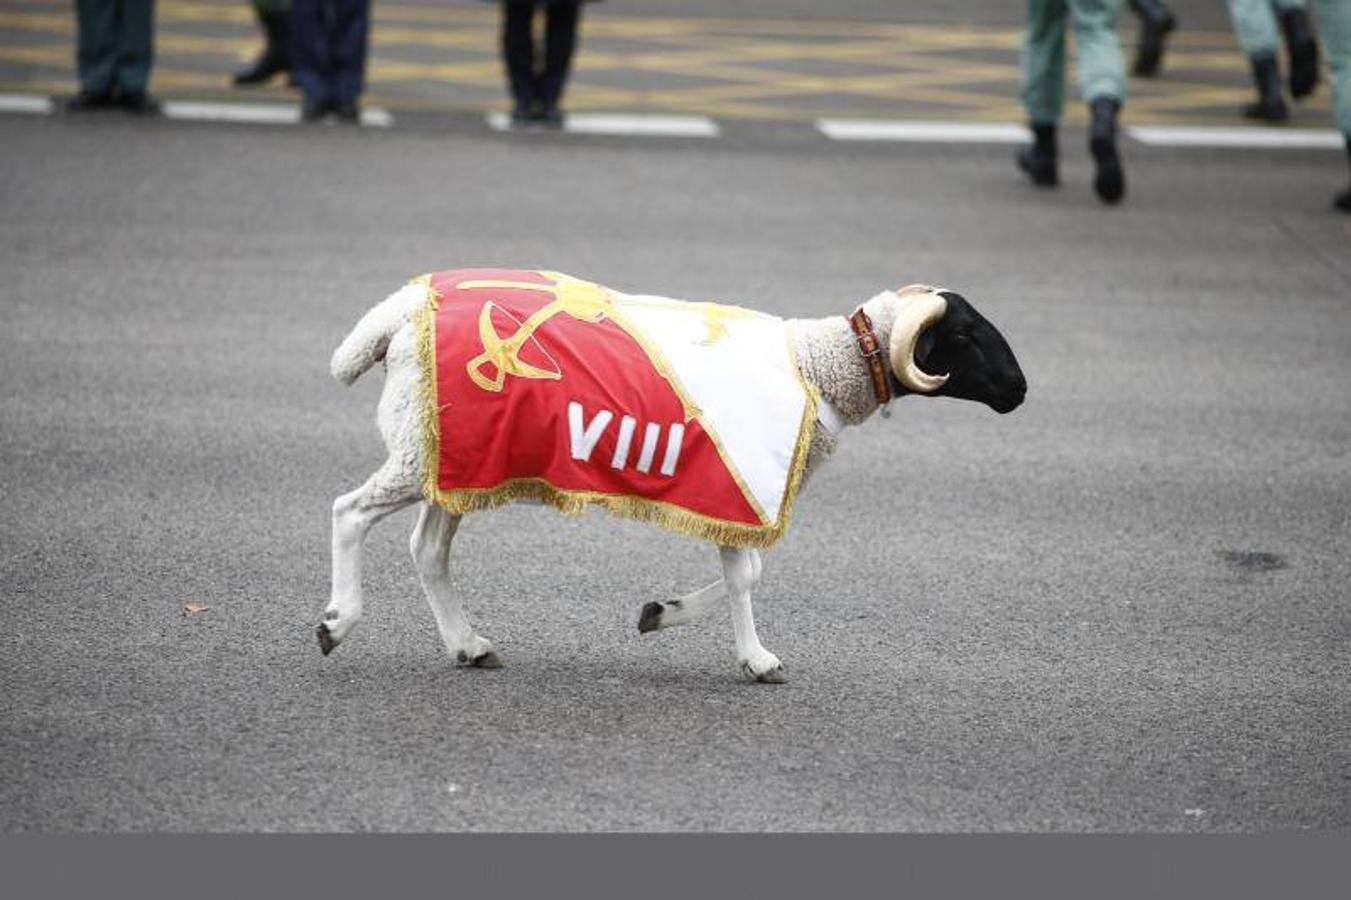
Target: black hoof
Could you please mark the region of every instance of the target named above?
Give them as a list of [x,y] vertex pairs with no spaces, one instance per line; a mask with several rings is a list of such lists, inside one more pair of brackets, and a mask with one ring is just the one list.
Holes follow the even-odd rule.
[[786,682],[786,676],[781,666],[755,677],[758,683],[772,684],[781,684]]
[[459,651],[456,655],[456,661],[460,664],[469,667],[485,669],[497,669],[502,667],[502,661],[494,651],[488,651],[470,660],[464,651]]
[[638,627],[639,633],[648,633],[659,629],[663,608],[662,604],[654,601],[644,605],[641,612]]
[[321,623],[316,628],[316,635],[322,654],[326,656],[337,646],[337,642],[333,640],[331,633],[326,624]]
[[748,662],[743,662],[740,666],[740,670],[743,676],[756,682],[767,684],[781,684],[786,682],[786,676],[782,664],[763,673],[757,674],[752,670]]

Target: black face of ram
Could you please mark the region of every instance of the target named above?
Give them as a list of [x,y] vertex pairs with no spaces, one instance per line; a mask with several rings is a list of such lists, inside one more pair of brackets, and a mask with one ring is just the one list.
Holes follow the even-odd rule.
[[915,352],[916,362],[923,371],[934,374],[948,373],[948,380],[932,394],[982,402],[998,413],[1008,413],[1021,404],[1026,394],[1026,380],[1012,351],[1001,333],[961,296],[948,290],[940,293],[948,301],[945,315],[921,337]]

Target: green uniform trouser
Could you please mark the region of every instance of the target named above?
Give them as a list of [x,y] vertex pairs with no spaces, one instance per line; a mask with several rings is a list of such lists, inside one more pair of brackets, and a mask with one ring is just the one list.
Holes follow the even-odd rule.
[[1021,99],[1031,121],[1040,124],[1055,123],[1060,118],[1064,102],[1066,15],[1072,18],[1077,51],[1077,74],[1081,97],[1087,102],[1100,98],[1111,98],[1121,102],[1125,99],[1125,66],[1116,24],[1120,0],[1027,0],[1027,23],[1022,52]]
[[1228,7],[1234,31],[1239,40],[1241,48],[1248,57],[1274,54],[1278,48],[1279,39],[1277,16],[1279,12],[1288,9],[1306,9],[1306,0],[1228,0]]
[[1334,108],[1337,123],[1342,133],[1351,140],[1351,3],[1346,0],[1315,0],[1315,17],[1324,52],[1331,70]]
[[92,91],[118,90],[124,92],[144,91],[149,78],[153,57],[153,0],[76,0],[78,31],[77,65],[81,89]]

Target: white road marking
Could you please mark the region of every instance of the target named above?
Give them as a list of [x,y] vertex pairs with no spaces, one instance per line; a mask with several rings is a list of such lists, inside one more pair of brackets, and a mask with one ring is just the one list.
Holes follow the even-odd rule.
[[1031,140],[1030,132],[1025,126],[1013,123],[975,123],[911,120],[822,119],[817,121],[817,128],[830,139],[844,141],[882,141],[950,143],[1023,143]]
[[[584,134],[635,136],[690,137],[718,137],[721,129],[711,118],[704,116],[659,115],[583,114],[565,115],[563,130],[569,133]],[[510,118],[506,113],[489,113],[485,119],[491,127],[499,131],[507,131],[512,129]]]
[[236,122],[263,124],[295,124],[299,122],[299,109],[297,105],[265,104],[246,104],[187,101],[165,101],[162,106],[166,118],[193,121]]
[[1343,149],[1346,141],[1339,132],[1329,129],[1304,129],[1269,127],[1181,127],[1132,126],[1125,130],[1129,136],[1146,145],[1169,147],[1309,149]]
[[50,98],[43,96],[0,94],[0,112],[7,112],[41,114],[52,114],[55,110],[55,106]]
[[369,106],[361,109],[361,124],[369,128],[394,128],[394,114],[380,106]]
[[[1336,130],[1278,127],[1166,126],[1128,126],[1124,130],[1125,135],[1147,146],[1195,148],[1315,149],[1341,150],[1346,138]],[[816,121],[817,129],[832,140],[940,143],[1023,143],[1032,139],[1027,128],[1021,124],[904,120],[823,119]],[[710,117],[693,115],[578,114],[566,116],[563,131],[579,134],[686,137],[718,137],[722,131]],[[299,124],[299,105],[208,102],[204,101],[164,101],[165,117],[178,120],[280,124]],[[50,97],[24,94],[0,94],[0,113],[54,114],[62,107]],[[396,118],[387,110],[379,107],[362,108],[361,124],[368,127],[392,128]],[[490,113],[485,117],[489,125],[500,132],[512,129],[509,116],[504,113]]]
[[[298,105],[202,102],[191,101],[166,101],[163,105],[166,118],[179,120],[266,124],[296,124],[300,122],[300,113]],[[392,126],[394,120],[391,114],[383,108],[369,107],[361,110],[361,124],[365,126],[387,128]]]

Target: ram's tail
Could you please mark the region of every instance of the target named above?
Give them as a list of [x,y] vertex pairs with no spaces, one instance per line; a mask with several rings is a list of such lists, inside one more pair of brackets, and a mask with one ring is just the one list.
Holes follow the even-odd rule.
[[364,372],[384,357],[392,336],[411,319],[412,315],[425,301],[427,292],[424,284],[410,283],[391,295],[366,313],[334,352],[330,364],[333,377],[345,385],[350,385]]

